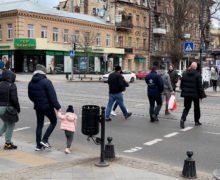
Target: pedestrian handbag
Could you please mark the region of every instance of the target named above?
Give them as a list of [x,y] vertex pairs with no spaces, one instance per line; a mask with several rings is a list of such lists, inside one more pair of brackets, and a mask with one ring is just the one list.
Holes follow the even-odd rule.
[[171,96],[168,102],[168,109],[172,111],[173,111],[177,108],[176,99],[174,95],[171,95]]
[[4,122],[13,123],[18,122],[19,119],[18,114],[16,108],[15,108],[11,106],[9,106],[9,97],[10,93],[9,95],[11,84],[9,84],[8,95],[8,99],[7,106],[5,112],[2,116],[3,117],[1,117]]

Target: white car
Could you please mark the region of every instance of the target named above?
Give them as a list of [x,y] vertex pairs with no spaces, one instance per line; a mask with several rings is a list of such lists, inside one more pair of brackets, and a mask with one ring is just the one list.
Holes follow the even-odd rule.
[[[136,81],[136,75],[133,73],[129,71],[123,70],[123,74],[122,74],[127,82],[128,82],[132,83]],[[103,81],[106,82],[108,81],[108,78],[111,73],[112,73],[114,72],[110,72],[104,75],[103,76]]]

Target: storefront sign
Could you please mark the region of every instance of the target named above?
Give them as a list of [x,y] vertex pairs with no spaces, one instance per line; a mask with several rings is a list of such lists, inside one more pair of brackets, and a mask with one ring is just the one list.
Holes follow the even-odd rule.
[[14,39],[14,47],[20,49],[35,49],[36,47],[36,39],[23,38],[21,39]]
[[10,46],[0,46],[0,48],[10,48]]
[[143,59],[139,59],[140,64],[141,63],[143,63],[147,60]]
[[104,51],[104,49],[98,48],[94,48],[94,49],[91,47],[77,47],[76,50],[78,50],[86,52],[87,50],[87,52],[96,51],[102,51],[100,52]]

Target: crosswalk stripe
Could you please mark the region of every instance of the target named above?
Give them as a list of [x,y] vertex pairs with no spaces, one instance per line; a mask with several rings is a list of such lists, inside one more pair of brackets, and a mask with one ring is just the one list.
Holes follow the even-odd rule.
[[148,145],[149,146],[157,143],[163,140],[161,139],[154,139],[154,140],[144,143],[144,145]]

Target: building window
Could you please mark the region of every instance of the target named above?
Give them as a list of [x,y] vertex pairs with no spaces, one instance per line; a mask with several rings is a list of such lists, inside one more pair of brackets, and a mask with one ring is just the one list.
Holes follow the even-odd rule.
[[144,17],[144,28],[146,28],[146,17]]
[[8,39],[12,39],[12,24],[8,24]]
[[54,42],[58,42],[58,28],[53,28],[53,40]]
[[139,15],[136,15],[136,26],[139,26]]
[[111,39],[110,35],[107,35],[106,38],[106,45],[108,48],[111,44],[110,41],[111,43]]
[[79,43],[80,39],[80,33],[77,29],[75,32],[75,43]]
[[69,30],[68,29],[64,29],[64,43],[68,43],[69,42],[69,38],[68,40],[69,36]]
[[96,37],[96,42],[97,46],[100,46],[101,44],[101,36],[99,32]]
[[80,0],[80,4],[84,4],[84,0]]
[[33,38],[34,36],[34,25],[32,24],[28,24],[28,38]]
[[123,47],[123,36],[119,36],[119,47]]
[[0,40],[2,40],[2,29],[0,24]]
[[143,48],[145,51],[146,47],[146,38],[143,38]]
[[132,38],[130,37],[128,37],[128,48],[131,48],[132,46]]
[[41,38],[47,38],[47,27],[46,26],[42,26],[41,29]]
[[140,48],[139,47],[139,38],[136,38],[136,49]]
[[85,43],[87,46],[90,42],[90,32],[85,32]]

